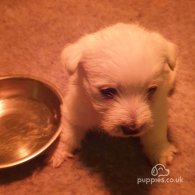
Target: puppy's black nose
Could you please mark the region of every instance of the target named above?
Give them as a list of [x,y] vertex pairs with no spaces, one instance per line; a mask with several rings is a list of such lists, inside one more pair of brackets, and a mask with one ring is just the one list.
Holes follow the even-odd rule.
[[130,126],[121,125],[120,127],[124,134],[127,135],[136,135],[137,134],[139,130],[136,125],[137,124],[132,123],[134,124],[128,125]]

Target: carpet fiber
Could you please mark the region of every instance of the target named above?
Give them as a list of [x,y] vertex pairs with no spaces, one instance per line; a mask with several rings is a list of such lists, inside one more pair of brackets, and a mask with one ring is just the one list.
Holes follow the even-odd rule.
[[120,22],[138,22],[146,27],[159,32],[177,44],[179,49],[177,82],[176,89],[170,100],[170,117],[169,122],[171,138],[176,144],[180,150],[180,154],[176,156],[172,165],[168,167],[170,171],[169,178],[183,177],[183,183],[173,183],[137,184],[137,178],[151,178],[151,167],[143,153],[138,139],[113,139],[101,134],[89,134],[83,142],[82,150],[74,158],[65,162],[59,169],[54,169],[45,164],[45,157],[42,156],[23,165],[0,171],[0,194],[4,195],[43,195],[47,194],[54,195],[129,195],[163,195],[167,194],[190,195],[195,195],[195,127],[195,56],[195,1],[191,0],[162,0],[84,0],[80,1],[74,0],[1,0],[0,5],[0,76],[18,74],[32,75],[52,82],[64,95],[66,82],[59,57],[61,50],[66,43],[74,41],[84,34],[95,31],[105,26]]

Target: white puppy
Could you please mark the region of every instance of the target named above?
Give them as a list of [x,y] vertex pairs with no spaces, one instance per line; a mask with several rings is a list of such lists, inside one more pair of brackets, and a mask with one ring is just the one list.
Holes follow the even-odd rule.
[[63,114],[62,121],[63,128],[58,146],[51,159],[53,166],[57,167],[78,148],[87,131],[96,128],[103,130],[112,136],[124,137],[135,136],[140,136],[146,154],[152,163],[159,163],[166,164],[171,162],[177,150],[168,140],[167,135],[167,115],[168,109],[167,96],[174,83],[176,54],[174,45],[157,33],[149,31],[137,25],[124,24],[120,23],[83,37],[75,43],[66,46],[62,53],[62,61],[69,76],[68,88],[62,109]]

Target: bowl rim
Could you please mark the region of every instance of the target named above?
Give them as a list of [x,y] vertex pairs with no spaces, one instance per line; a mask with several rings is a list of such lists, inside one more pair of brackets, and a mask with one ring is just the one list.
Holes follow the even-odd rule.
[[[17,160],[14,162],[0,165],[0,169],[4,169],[9,168],[14,166],[19,165],[31,160],[32,159],[36,157],[42,153],[46,150],[56,141],[60,134],[62,130],[62,122],[61,124],[62,118],[62,113],[61,113],[60,122],[59,126],[55,133],[47,143],[42,147],[31,155],[29,155],[29,156],[19,160]],[[60,109],[63,103],[63,97],[61,93],[59,91],[55,85],[45,79],[39,78],[40,77],[24,74],[26,75],[20,74],[16,74],[14,75],[10,75],[0,76],[0,81],[6,79],[12,79],[17,78],[34,80],[39,82],[45,85],[56,95],[60,103]],[[61,112],[61,108],[60,111]]]

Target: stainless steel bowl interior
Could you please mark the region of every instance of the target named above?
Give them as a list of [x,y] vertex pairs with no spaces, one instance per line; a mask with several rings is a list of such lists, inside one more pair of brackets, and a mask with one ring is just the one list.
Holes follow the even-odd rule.
[[0,78],[0,168],[5,168],[19,164],[31,159],[36,156],[42,152],[52,144],[59,134],[60,132],[61,113],[60,106],[62,102],[59,94],[55,88],[49,84],[45,82],[32,78],[24,77],[19,77],[8,77]]

